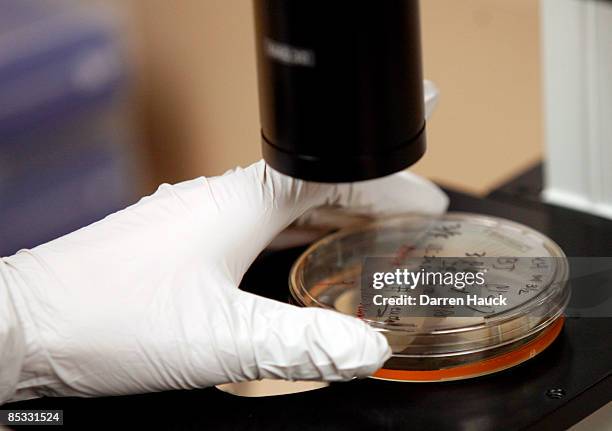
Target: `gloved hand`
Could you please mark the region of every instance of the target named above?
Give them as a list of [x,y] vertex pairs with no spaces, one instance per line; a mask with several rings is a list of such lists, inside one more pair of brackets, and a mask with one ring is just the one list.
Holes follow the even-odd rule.
[[97,396],[202,387],[216,384],[264,378],[342,380],[372,374],[390,355],[385,338],[357,319],[328,310],[302,309],[238,290],[237,285],[253,260],[272,238],[306,210],[324,204],[335,204],[380,214],[414,211],[437,214],[446,210],[447,198],[430,182],[406,172],[362,183],[337,185],[304,182],[280,174],[261,162],[216,178],[201,178],[175,185],[162,185],[155,194],[101,221],[46,244],[0,260],[0,344],[0,395],[2,400],[48,395]]
[[[407,172],[361,183],[336,185],[304,182],[279,174],[261,161],[245,169],[239,169],[217,178],[201,178],[175,185],[162,185],[155,194],[101,221],[46,244],[0,260],[0,403],[45,395],[87,396],[114,395],[198,387],[263,378],[306,380],[346,380],[372,374],[391,354],[385,339],[358,319],[321,309],[302,309],[237,290],[242,276],[260,251],[283,229],[308,210],[321,205],[338,205],[367,214],[384,215],[409,211],[438,214],[444,211],[448,200],[434,184]],[[428,112],[436,101],[437,92],[431,85],[426,91]]]

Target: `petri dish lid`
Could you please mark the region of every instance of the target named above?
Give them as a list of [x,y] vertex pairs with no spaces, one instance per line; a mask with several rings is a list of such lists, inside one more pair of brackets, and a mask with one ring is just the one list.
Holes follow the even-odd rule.
[[[450,212],[438,217],[410,214],[375,221],[355,227],[345,229],[326,237],[312,245],[300,256],[291,269],[289,282],[291,295],[298,305],[331,309],[361,318],[386,336],[391,346],[394,356],[417,357],[442,357],[477,353],[528,340],[553,323],[561,316],[569,300],[568,265],[562,249],[548,237],[524,225],[500,218],[468,213]],[[392,258],[397,260],[399,255],[401,262],[428,257],[479,259],[484,262],[489,278],[484,290],[474,293],[482,296],[499,289],[507,299],[507,306],[471,307],[468,313],[448,313],[449,308],[432,307],[426,315],[403,315],[390,320],[387,307],[380,308],[374,313],[364,313],[361,279],[365,258]],[[514,270],[506,274],[499,264],[514,264]],[[499,279],[500,283],[488,283]]]

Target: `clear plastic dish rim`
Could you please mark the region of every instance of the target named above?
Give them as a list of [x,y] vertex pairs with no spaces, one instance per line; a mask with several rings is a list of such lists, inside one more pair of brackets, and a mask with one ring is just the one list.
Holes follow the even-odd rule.
[[[497,327],[501,328],[507,324],[520,320],[548,303],[553,297],[558,296],[558,306],[533,326],[519,336],[487,347],[470,351],[483,351],[519,341],[544,329],[561,316],[569,300],[568,278],[569,270],[565,253],[552,239],[523,224],[498,217],[466,212],[449,212],[437,217],[438,219],[464,220],[469,219],[469,223],[476,223],[486,227],[496,227],[503,223],[504,227],[527,232],[542,241],[542,245],[550,252],[550,257],[559,258],[560,265],[556,266],[552,281],[536,296],[527,302],[504,312],[488,317],[481,323],[454,328],[435,329],[427,331],[415,331],[410,327],[400,324],[387,324],[364,318],[362,320],[381,333],[392,333],[405,332],[409,337],[432,336],[472,333]],[[342,229],[315,242],[304,251],[294,263],[289,273],[289,286],[292,297],[301,306],[311,306],[338,311],[333,308],[320,302],[309,293],[301,278],[302,271],[308,258],[314,251],[349,235],[379,228],[393,221],[416,219],[431,219],[437,216],[411,213],[381,218],[366,223]],[[465,354],[465,351],[426,355],[434,357]],[[423,355],[399,355],[397,356],[422,357]],[[559,289],[552,289],[548,287],[557,285]]]

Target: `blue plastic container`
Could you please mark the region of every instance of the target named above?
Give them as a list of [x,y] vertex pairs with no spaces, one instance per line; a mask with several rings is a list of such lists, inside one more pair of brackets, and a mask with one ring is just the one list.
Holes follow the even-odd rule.
[[126,87],[126,69],[112,17],[99,11],[64,2],[19,0],[0,0],[0,256],[15,253],[18,249],[32,247],[95,221],[131,202],[134,196],[134,173],[129,128],[125,120],[123,93]]

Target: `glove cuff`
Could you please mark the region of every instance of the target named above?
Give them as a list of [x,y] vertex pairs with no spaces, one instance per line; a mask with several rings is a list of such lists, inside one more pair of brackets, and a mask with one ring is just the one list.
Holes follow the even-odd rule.
[[0,369],[0,404],[6,402],[12,398],[15,393],[19,378],[25,358],[26,346],[23,327],[17,315],[15,308],[13,299],[9,291],[9,286],[16,283],[7,264],[0,257]]
[[[40,265],[27,249],[12,256],[0,260],[0,311],[0,334],[4,324],[6,329],[6,335],[0,335],[0,382],[7,387],[0,387],[0,402],[25,400],[46,395],[53,395],[63,385],[54,371],[48,354],[42,342],[38,326],[38,321],[32,317],[38,304],[31,292],[36,285],[49,285],[48,276],[44,271],[40,271]],[[3,306],[10,312],[5,316]],[[2,300],[2,294],[6,295],[7,301]]]

